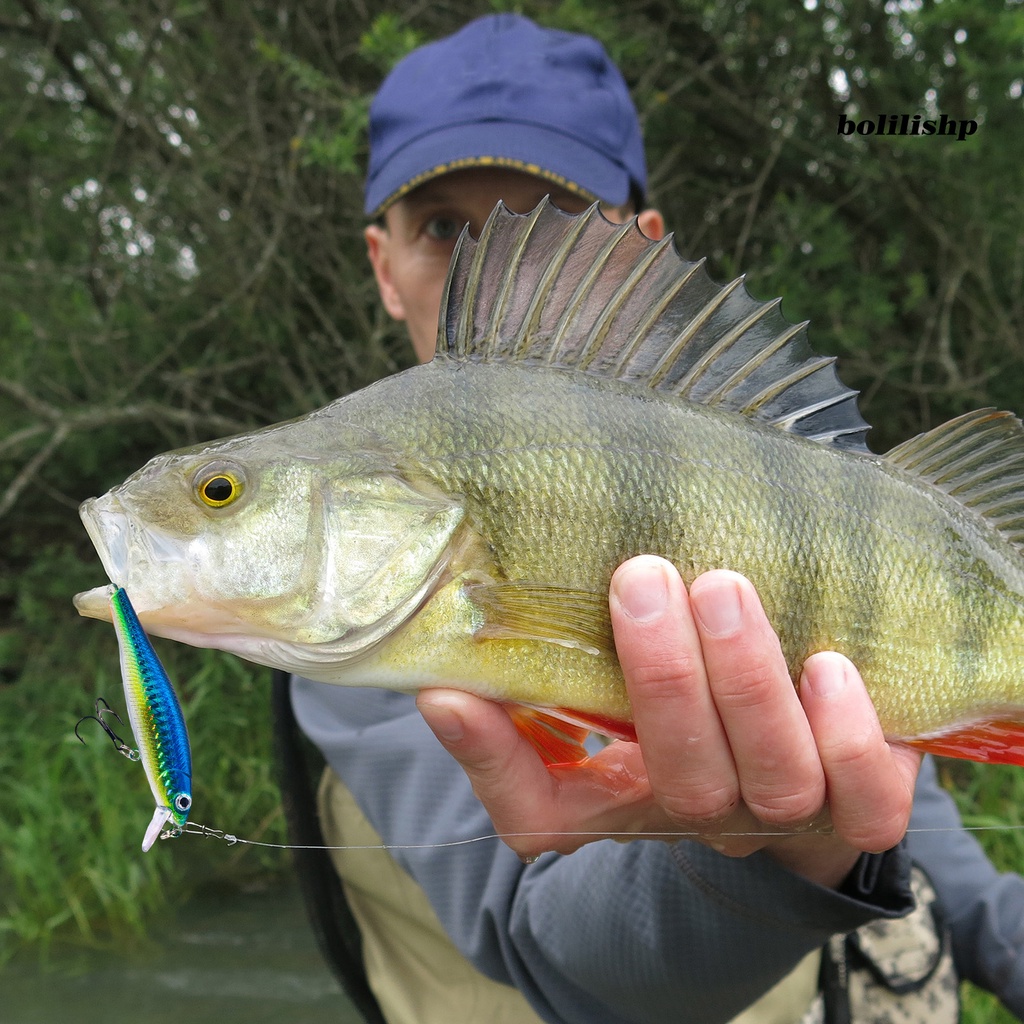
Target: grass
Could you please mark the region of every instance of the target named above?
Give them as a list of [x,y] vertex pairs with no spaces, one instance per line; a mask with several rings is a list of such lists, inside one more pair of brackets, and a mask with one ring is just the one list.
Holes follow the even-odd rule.
[[[987,829],[976,833],[978,839],[997,868],[1002,871],[1017,872],[1024,870],[1024,828],[1020,828],[1024,806],[1024,770],[1014,766],[983,765],[943,759],[939,761],[939,775],[943,785],[952,793],[960,810],[965,825]],[[962,1019],[965,1024],[1015,1024],[1018,1019],[1003,1008],[992,995],[966,982],[962,987],[963,1010]]]
[[992,995],[968,983],[964,983],[961,988],[962,1009],[961,1018],[962,1024],[1018,1024],[1019,1019],[1006,1010]]
[[[179,902],[193,887],[216,876],[241,880],[284,870],[287,863],[283,852],[183,838],[158,844],[146,855],[140,850],[141,839],[152,814],[153,800],[141,766],[119,755],[99,727],[87,722],[80,729],[87,743],[77,741],[73,728],[80,717],[92,712],[94,699],[102,694],[127,722],[113,631],[98,623],[72,623],[67,630],[74,640],[65,648],[43,647],[30,656],[17,683],[0,689],[0,830],[0,962],[25,944],[45,948],[56,939],[104,945],[143,933],[148,918],[170,901]],[[192,743],[194,814],[199,821],[251,839],[285,842],[278,790],[273,782],[269,732],[269,673],[217,652],[199,652],[166,642],[157,649],[181,697]],[[91,678],[74,677],[63,661],[69,646],[79,665],[96,665]],[[130,741],[130,726],[117,731]]]

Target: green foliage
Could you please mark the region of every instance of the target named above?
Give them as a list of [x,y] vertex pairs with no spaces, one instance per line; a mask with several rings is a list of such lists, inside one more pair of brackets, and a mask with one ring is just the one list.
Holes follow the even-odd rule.
[[405,55],[429,40],[398,15],[390,12],[384,12],[375,18],[367,30],[361,35],[359,48],[361,55],[371,62],[382,78],[386,75]]
[[[0,520],[0,727],[3,731],[0,818],[4,934],[43,938],[59,925],[86,935],[138,923],[194,865],[196,840],[161,844],[145,858],[135,853],[150,810],[142,777],[99,737],[84,749],[67,736],[98,692],[118,694],[112,636],[73,615],[69,595],[101,579],[74,510],[80,499],[108,488],[155,452],[303,412],[409,362],[408,344],[379,308],[361,240],[365,111],[380,78],[408,50],[487,10],[519,10],[551,26],[597,34],[619,63],[633,89],[648,140],[652,201],[662,209],[684,255],[704,258],[720,280],[744,271],[759,298],[781,293],[790,319],[810,319],[815,346],[839,356],[842,377],[861,390],[878,451],[969,406],[989,404],[1020,409],[1024,384],[1024,200],[1020,188],[1023,25],[1016,2],[804,0],[802,4],[660,0],[637,6],[610,0],[467,0],[411,8],[381,3],[215,4],[200,0],[159,5],[93,0],[69,6],[0,0]],[[183,680],[197,760],[197,815],[243,835],[243,824],[273,819],[275,803],[267,770],[265,677],[225,657],[171,650],[172,678]],[[976,119],[980,128],[968,139],[837,134],[839,115],[864,120],[884,112]],[[1001,769],[954,777],[969,813],[1003,821],[1021,802]],[[1005,837],[992,840],[994,855],[1013,868],[1024,853]]]
[[[940,779],[956,800],[966,826],[985,830],[977,832],[977,837],[999,871],[1021,871],[1024,867],[1024,821],[1021,816],[1024,805],[1024,776],[1017,767],[980,765],[957,761],[939,760]],[[1013,1024],[1017,1019],[999,1004],[989,993],[965,983],[962,987],[963,1019],[968,1024]],[[1011,826],[1011,830],[1004,830],[1001,826]]]
[[[127,723],[113,633],[97,623],[73,622],[63,626],[63,638],[81,666],[93,666],[89,679],[67,680],[68,652],[62,645],[39,646],[27,659],[18,685],[0,689],[0,718],[6,739],[0,752],[0,813],[5,839],[0,849],[0,962],[26,941],[45,944],[73,932],[81,939],[98,944],[142,932],[147,916],[169,904],[178,904],[192,888],[214,876],[235,879],[282,870],[285,862],[280,851],[199,841],[190,837],[158,843],[147,855],[139,847],[154,805],[141,765],[119,756],[98,726],[82,722],[83,745],[74,735],[75,722],[92,711],[95,698],[103,695]],[[173,679],[184,681],[178,689],[189,726],[194,766],[194,818],[252,840],[285,843],[279,795],[273,782],[267,704],[269,674],[217,652],[199,652],[164,644],[159,653]],[[113,725],[130,742],[130,728]]]
[[1018,1024],[1018,1019],[1001,1005],[992,995],[972,985],[965,983],[961,988],[961,1019],[964,1024]]

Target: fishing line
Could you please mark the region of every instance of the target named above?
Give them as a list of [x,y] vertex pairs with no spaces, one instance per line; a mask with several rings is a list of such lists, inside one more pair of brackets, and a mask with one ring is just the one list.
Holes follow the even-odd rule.
[[[169,830],[161,834],[160,839],[174,838],[184,834],[222,840],[231,845],[244,845],[271,849],[292,850],[352,851],[360,850],[381,851],[401,851],[455,848],[489,841],[539,837],[586,838],[603,838],[621,840],[630,840],[644,838],[659,840],[676,839],[720,838],[724,839],[750,837],[773,838],[798,837],[827,834],[823,832],[767,832],[759,831],[718,833],[713,838],[694,832],[667,832],[643,835],[631,832],[610,833],[605,831],[536,832],[494,833],[464,839],[435,843],[413,844],[395,844],[329,845],[273,843],[241,838],[233,834],[189,820],[181,831]],[[964,832],[1024,831],[1024,824],[1011,825],[975,825],[971,826],[919,828],[908,829],[905,834],[918,834]]]

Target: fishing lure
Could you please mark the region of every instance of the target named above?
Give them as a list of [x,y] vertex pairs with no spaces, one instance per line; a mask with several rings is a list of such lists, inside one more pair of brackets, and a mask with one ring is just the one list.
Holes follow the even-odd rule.
[[167,822],[174,823],[166,835],[177,836],[184,830],[192,804],[191,789],[191,751],[185,722],[176,693],[123,588],[111,586],[109,598],[119,647],[122,678],[131,727],[138,750],[133,752],[112,730],[103,717],[107,713],[121,720],[100,697],[96,704],[96,716],[88,716],[98,721],[122,753],[134,760],[141,760],[156,803],[155,811],[142,843],[143,852],[150,850]]

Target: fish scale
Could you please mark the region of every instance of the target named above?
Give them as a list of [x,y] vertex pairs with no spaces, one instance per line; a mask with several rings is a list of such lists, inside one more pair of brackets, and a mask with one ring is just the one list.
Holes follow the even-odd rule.
[[[879,686],[873,696],[897,736],[911,725],[929,730],[949,713],[929,690],[928,679],[948,674],[948,649],[927,639],[938,630],[947,637],[958,630],[965,608],[958,599],[956,563],[983,565],[971,551],[969,535],[954,535],[947,547],[934,543],[948,525],[946,510],[935,500],[922,501],[910,481],[878,472],[878,459],[858,459],[771,431],[751,432],[748,422],[716,416],[688,407],[668,406],[655,421],[646,417],[650,405],[627,392],[605,400],[605,412],[616,425],[616,444],[605,446],[581,438],[570,443],[563,411],[591,398],[573,394],[574,376],[497,364],[460,378],[486,409],[504,411],[491,422],[513,423],[485,455],[456,454],[463,429],[444,369],[424,367],[409,383],[422,407],[431,408],[430,384],[421,378],[436,373],[438,402],[450,407],[427,414],[422,423],[405,420],[395,446],[421,445],[431,422],[444,422],[447,435],[435,461],[416,466],[448,493],[468,492],[477,474],[476,458],[488,458],[491,490],[486,500],[468,506],[469,516],[491,540],[501,574],[524,579],[550,579],[556,572],[564,582],[607,577],[624,556],[651,549],[672,558],[689,578],[711,567],[735,568],[755,581],[795,674],[811,650],[836,649],[855,657],[864,677],[919,674],[921,682],[891,702]],[[539,458],[523,459],[510,397],[531,391],[531,444],[537,452],[539,423],[547,422],[563,448],[578,457],[560,460],[561,479],[612,481],[608,494],[644,490],[644,515],[619,521],[613,541],[592,532],[587,519],[564,521]],[[685,438],[699,451],[715,452],[715,460],[669,449],[672,438]],[[590,476],[594,466],[606,466],[627,451],[635,454],[625,465]],[[1004,589],[1002,601],[1016,608],[1019,636],[1020,574],[1016,594]],[[939,606],[923,599],[930,588],[947,592]],[[681,468],[671,487],[665,486],[667,462]],[[530,518],[522,512],[546,498],[548,507]],[[978,591],[974,604],[991,597],[993,609],[998,591]],[[641,529],[645,518],[662,526],[661,532]],[[430,637],[417,633],[417,643],[429,645]],[[592,494],[587,511],[601,507]],[[793,531],[794,522],[806,525],[806,532]]]
[[[1024,762],[1024,429],[1013,415],[982,410],[941,426],[881,456],[868,452],[855,394],[839,382],[832,362],[811,352],[804,326],[787,323],[776,303],[759,303],[737,282],[717,288],[699,265],[684,263],[669,243],[650,243],[631,225],[611,225],[595,210],[573,219],[544,204],[525,217],[497,208],[478,239],[460,238],[446,285],[436,357],[290,423],[159,457],[106,495],[83,504],[82,515],[111,580],[129,588],[148,631],[329,682],[406,689],[452,684],[529,709],[518,720],[550,759],[582,755],[556,734],[566,720],[629,738],[632,719],[610,631],[606,589],[616,565],[642,551],[666,556],[689,581],[707,569],[733,568],[754,582],[795,678],[808,654],[825,649],[846,653],[860,669],[887,736],[960,757]],[[92,590],[76,599],[82,614],[106,614]],[[201,482],[211,478],[228,499],[205,503]]]

